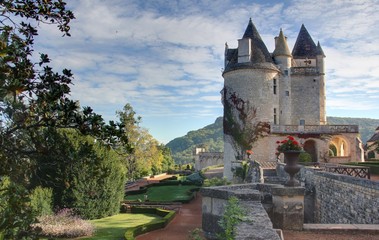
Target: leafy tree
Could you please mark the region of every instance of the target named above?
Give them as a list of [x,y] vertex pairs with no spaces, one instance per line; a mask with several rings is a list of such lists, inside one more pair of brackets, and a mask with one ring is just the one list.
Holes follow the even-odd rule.
[[91,108],[87,107],[81,110],[79,104],[68,97],[72,80],[72,74],[70,70],[65,69],[60,73],[54,72],[52,68],[48,66],[50,60],[47,54],[41,53],[38,61],[34,61],[37,57],[33,55],[34,38],[38,33],[38,24],[55,24],[64,36],[70,36],[70,22],[74,17],[73,13],[66,9],[66,3],[62,0],[45,0],[41,1],[19,0],[2,0],[0,4],[0,160],[2,164],[0,171],[0,176],[9,176],[14,184],[9,186],[18,186],[14,192],[6,188],[0,190],[8,193],[9,204],[20,205],[19,208],[11,207],[2,211],[3,222],[0,226],[0,232],[6,233],[6,239],[23,239],[28,237],[21,234],[28,231],[33,218],[29,211],[21,211],[26,199],[24,190],[33,172],[39,168],[37,160],[43,155],[48,155],[49,143],[49,138],[45,138],[43,131],[47,128],[50,132],[62,128],[73,128],[84,134],[90,134],[95,136],[103,143],[109,145],[122,141],[127,147],[127,139],[123,132],[122,124],[111,122],[106,125],[101,116],[93,112]]
[[44,135],[49,138],[46,154],[40,154],[36,160],[38,168],[35,171],[31,180],[34,185],[39,185],[53,189],[54,201],[54,205],[60,207],[72,208],[83,218],[90,219],[104,217],[118,213],[120,202],[123,198],[125,179],[125,172],[120,155],[113,150],[96,141],[91,136],[84,136],[74,130],[68,129],[61,129],[58,131],[46,130]]
[[[0,3],[0,90],[0,117],[1,121],[0,130],[1,139],[0,144],[1,149],[0,155],[3,165],[0,174],[10,176],[19,181],[24,179],[32,155],[45,150],[42,142],[33,140],[37,139],[41,128],[74,128],[85,134],[91,134],[103,138],[104,142],[111,143],[117,140],[114,136],[121,136],[123,126],[117,123],[110,122],[107,126],[101,116],[93,112],[91,108],[87,107],[81,110],[78,103],[68,98],[72,81],[72,74],[70,70],[64,69],[61,74],[55,72],[47,65],[50,61],[48,55],[40,54],[40,61],[33,64],[32,60],[34,37],[38,34],[37,27],[40,23],[56,24],[65,35],[69,35],[69,23],[74,17],[73,13],[65,8],[65,4],[62,0],[50,1],[7,0]],[[124,136],[121,140],[126,141]]]
[[147,130],[139,126],[142,117],[138,117],[130,104],[126,104],[123,109],[123,111],[118,111],[119,120],[126,128],[125,136],[129,139],[131,149],[133,149],[131,153],[123,151],[123,146],[118,147],[118,152],[125,153],[124,155],[126,168],[128,169],[127,177],[130,179],[135,179],[152,174],[157,174],[167,170],[173,165],[173,163],[169,149],[159,144],[157,140],[152,137]]

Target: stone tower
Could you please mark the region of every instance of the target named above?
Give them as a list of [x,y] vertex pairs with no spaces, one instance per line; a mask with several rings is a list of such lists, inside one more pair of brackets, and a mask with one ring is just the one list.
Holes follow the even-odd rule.
[[225,63],[223,75],[224,85],[222,93],[224,108],[224,176],[230,179],[232,178],[234,165],[246,158],[246,150],[254,150],[253,159],[259,161],[275,161],[276,141],[281,140],[286,135],[291,134],[304,144],[304,148],[312,157],[313,161],[330,161],[329,155],[332,155],[328,146],[333,145],[348,158],[343,161],[349,161],[359,155],[359,150],[357,136],[358,126],[326,126],[325,99],[325,69],[324,60],[325,56],[320,44],[315,44],[304,25],[302,25],[293,49],[291,53],[288,47],[287,39],[281,29],[275,40],[275,50],[270,54],[251,19],[242,37],[238,42],[238,48],[232,49],[225,45]]

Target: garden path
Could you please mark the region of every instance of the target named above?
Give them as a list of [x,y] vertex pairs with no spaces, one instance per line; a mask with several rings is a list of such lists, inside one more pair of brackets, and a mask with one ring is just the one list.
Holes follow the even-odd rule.
[[191,231],[197,228],[201,228],[202,221],[202,217],[201,204],[202,200],[201,196],[198,192],[194,200],[187,204],[183,204],[181,209],[176,215],[174,219],[163,229],[161,229],[144,234],[137,237],[136,240],[184,240],[188,239],[190,232]]

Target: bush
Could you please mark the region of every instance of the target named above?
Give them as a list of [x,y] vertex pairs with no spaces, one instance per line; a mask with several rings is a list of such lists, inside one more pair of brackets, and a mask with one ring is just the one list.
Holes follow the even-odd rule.
[[215,177],[210,179],[205,179],[203,186],[203,187],[218,186],[230,185],[232,183],[229,181],[224,177],[225,178],[219,178]]
[[31,231],[30,225],[36,221],[35,216],[32,209],[30,205],[29,191],[23,186],[12,181],[11,181],[9,177],[0,177],[0,237],[7,240],[10,239],[29,239],[34,237],[35,233]]
[[124,199],[126,172],[120,156],[117,153],[98,142],[95,142],[92,137],[80,135],[78,132],[66,129],[62,129],[57,132],[53,131],[49,133],[48,128],[45,133],[48,139],[49,149],[49,154],[38,156],[37,162],[39,166],[32,179],[33,186],[40,186],[53,188],[54,205],[74,209],[77,214],[86,219],[92,219],[101,218],[119,213],[120,202]]
[[30,204],[34,212],[37,216],[51,215],[53,213],[52,208],[52,189],[48,188],[43,188],[39,186],[34,189],[33,190],[30,196]]
[[303,153],[300,153],[299,158],[299,162],[304,163],[312,162],[312,157],[309,153],[305,152],[301,152]]
[[73,238],[92,235],[94,232],[94,226],[87,221],[81,219],[77,216],[74,215],[72,210],[68,209],[63,209],[54,215],[48,215],[42,216],[38,218],[39,223],[33,224],[33,228],[37,229],[38,228],[42,229],[41,236],[52,238]]

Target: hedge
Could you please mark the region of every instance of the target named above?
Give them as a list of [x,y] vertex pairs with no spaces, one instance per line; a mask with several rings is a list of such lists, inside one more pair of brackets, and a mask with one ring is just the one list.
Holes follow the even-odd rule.
[[146,193],[148,188],[146,187],[140,187],[140,189],[138,190],[134,190],[128,191],[127,190],[126,195],[136,195]]
[[166,210],[158,208],[150,208],[132,207],[131,210],[132,213],[143,213],[154,214],[159,216],[163,218],[162,219],[157,221],[157,222],[148,223],[134,227],[128,228],[127,229],[124,236],[125,240],[135,240],[135,237],[144,233],[163,228],[175,217],[175,211]]

